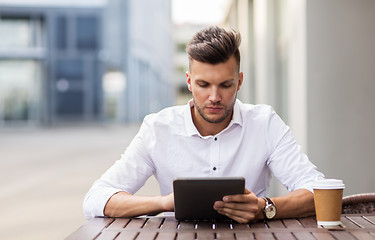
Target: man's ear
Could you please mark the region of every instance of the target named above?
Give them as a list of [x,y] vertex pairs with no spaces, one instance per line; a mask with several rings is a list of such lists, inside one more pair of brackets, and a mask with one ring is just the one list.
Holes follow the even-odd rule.
[[237,91],[239,91],[242,85],[243,81],[243,72],[240,72],[239,74],[239,78],[238,82]]
[[188,72],[186,72],[187,83],[189,91],[193,91],[191,89],[191,80],[190,73]]

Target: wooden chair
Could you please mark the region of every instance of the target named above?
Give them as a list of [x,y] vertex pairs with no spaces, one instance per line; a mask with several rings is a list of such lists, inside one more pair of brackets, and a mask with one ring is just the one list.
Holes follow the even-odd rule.
[[358,214],[371,213],[375,213],[375,193],[365,193],[361,194],[357,194],[344,197],[342,203],[342,213],[345,214]]

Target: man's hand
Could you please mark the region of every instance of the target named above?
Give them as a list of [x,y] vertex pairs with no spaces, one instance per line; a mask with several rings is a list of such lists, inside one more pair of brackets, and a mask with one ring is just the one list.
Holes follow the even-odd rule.
[[240,223],[248,223],[255,220],[263,219],[263,209],[265,205],[265,201],[261,198],[259,198],[252,192],[245,188],[245,193],[243,194],[224,196],[222,201],[216,201],[214,204],[214,209],[219,213],[225,215],[234,220]]

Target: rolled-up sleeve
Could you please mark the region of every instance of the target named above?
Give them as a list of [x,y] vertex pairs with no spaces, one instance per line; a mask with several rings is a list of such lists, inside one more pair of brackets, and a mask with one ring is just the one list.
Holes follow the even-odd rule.
[[292,191],[303,188],[313,192],[312,185],[315,180],[318,179],[324,178],[324,175],[318,171],[316,167],[301,150],[300,146],[296,142],[292,134],[290,129],[274,111],[270,119],[269,118],[268,131],[269,149],[271,153],[267,163],[273,175],[290,191]]
[[104,216],[104,209],[109,199],[118,192],[123,191],[133,194],[139,190],[144,184],[148,178],[154,174],[154,167],[147,146],[151,146],[152,137],[148,124],[144,121],[139,131],[128,147],[122,155],[120,159],[116,161],[114,165],[107,170],[99,179],[95,181],[83,200],[83,206],[85,217],[89,219],[95,217]]

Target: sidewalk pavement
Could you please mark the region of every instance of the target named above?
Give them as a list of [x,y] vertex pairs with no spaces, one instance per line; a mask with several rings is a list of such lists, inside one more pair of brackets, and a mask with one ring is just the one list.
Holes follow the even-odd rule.
[[[84,196],[94,181],[119,158],[139,129],[140,124],[121,126],[105,126],[101,125],[77,126],[22,130],[0,130],[0,210],[1,214],[0,227],[0,239],[16,240],[21,239],[63,239],[80,227],[86,221],[83,215],[82,204]],[[159,189],[155,179],[151,178],[137,194],[152,195],[159,194]]]

